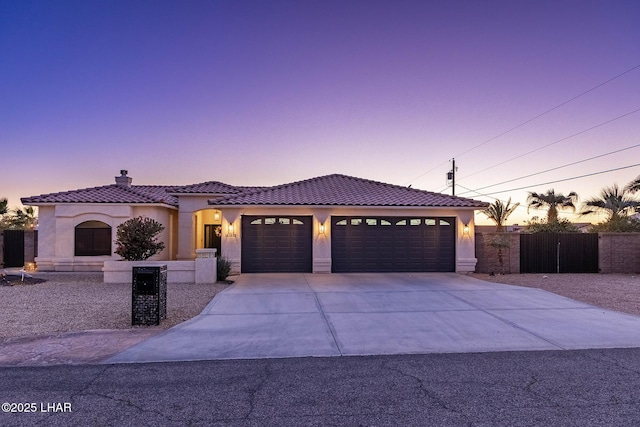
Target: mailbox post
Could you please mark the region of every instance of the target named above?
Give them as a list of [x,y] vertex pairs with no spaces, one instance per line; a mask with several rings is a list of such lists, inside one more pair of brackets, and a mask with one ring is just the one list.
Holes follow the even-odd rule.
[[159,325],[161,320],[166,318],[167,265],[152,266],[133,267],[132,276],[132,325]]

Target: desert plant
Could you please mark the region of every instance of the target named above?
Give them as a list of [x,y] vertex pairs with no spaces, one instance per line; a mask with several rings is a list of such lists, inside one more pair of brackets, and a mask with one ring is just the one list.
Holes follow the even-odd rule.
[[571,192],[567,197],[560,193],[556,195],[555,190],[551,189],[544,193],[529,192],[527,200],[529,208],[541,208],[546,207],[548,208],[547,217],[547,223],[550,224],[558,221],[558,209],[567,209],[575,210],[575,204],[578,200],[578,196],[575,192]]
[[230,273],[231,269],[231,263],[228,259],[223,256],[219,256],[217,260],[217,280],[222,281],[226,280]]
[[486,210],[482,211],[489,219],[496,223],[496,232],[504,232],[504,224],[508,218],[519,205],[519,203],[515,203],[514,205],[511,205],[511,199],[510,197],[505,205],[501,200],[496,199]]
[[162,251],[165,247],[164,242],[157,242],[157,235],[164,230],[164,226],[160,223],[150,218],[140,216],[128,220],[121,224],[117,228],[117,236],[115,253],[121,256],[126,260],[131,261],[136,261],[145,260]]

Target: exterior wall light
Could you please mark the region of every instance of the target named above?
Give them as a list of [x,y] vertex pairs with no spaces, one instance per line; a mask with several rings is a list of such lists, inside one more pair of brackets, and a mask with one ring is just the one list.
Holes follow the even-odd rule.
[[214,211],[214,221],[219,221],[220,219],[220,213],[216,211],[215,213]]
[[228,226],[227,238],[228,237],[236,237],[235,233],[234,232],[234,227],[232,223],[231,222]]
[[470,232],[470,228],[468,224],[464,224],[463,229],[463,233],[465,236],[469,236]]
[[320,234],[324,235],[325,233],[325,225],[322,223],[320,223],[319,226],[319,234]]

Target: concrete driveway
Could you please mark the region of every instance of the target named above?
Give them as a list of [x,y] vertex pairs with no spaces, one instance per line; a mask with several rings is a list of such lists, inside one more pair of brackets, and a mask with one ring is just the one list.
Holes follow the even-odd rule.
[[245,274],[237,277],[235,284],[216,296],[200,315],[112,357],[107,363],[257,358],[425,353],[443,353],[640,347],[640,317],[601,309],[538,289],[522,288],[487,282],[456,274],[410,273],[376,274]]

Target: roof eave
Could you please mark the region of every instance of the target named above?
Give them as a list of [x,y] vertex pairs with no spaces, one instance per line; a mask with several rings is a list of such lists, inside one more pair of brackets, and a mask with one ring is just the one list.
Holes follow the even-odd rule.
[[116,202],[26,202],[21,200],[21,203],[26,206],[37,206],[35,207],[44,206],[67,205],[112,205],[119,206],[124,205],[147,206],[154,206],[167,208],[175,210],[179,210],[178,206],[173,205],[164,203],[159,203],[155,202],[151,203],[138,203]]
[[233,204],[217,204],[210,200],[209,204],[211,208],[221,209],[225,208],[254,207],[277,208],[307,207],[328,209],[343,208],[356,208],[403,209],[444,209],[467,210],[475,210],[486,209],[489,205],[477,207],[469,206],[461,206],[443,205],[439,206],[411,205],[374,205],[342,204],[333,204],[329,205],[325,204],[321,205],[313,204]]

